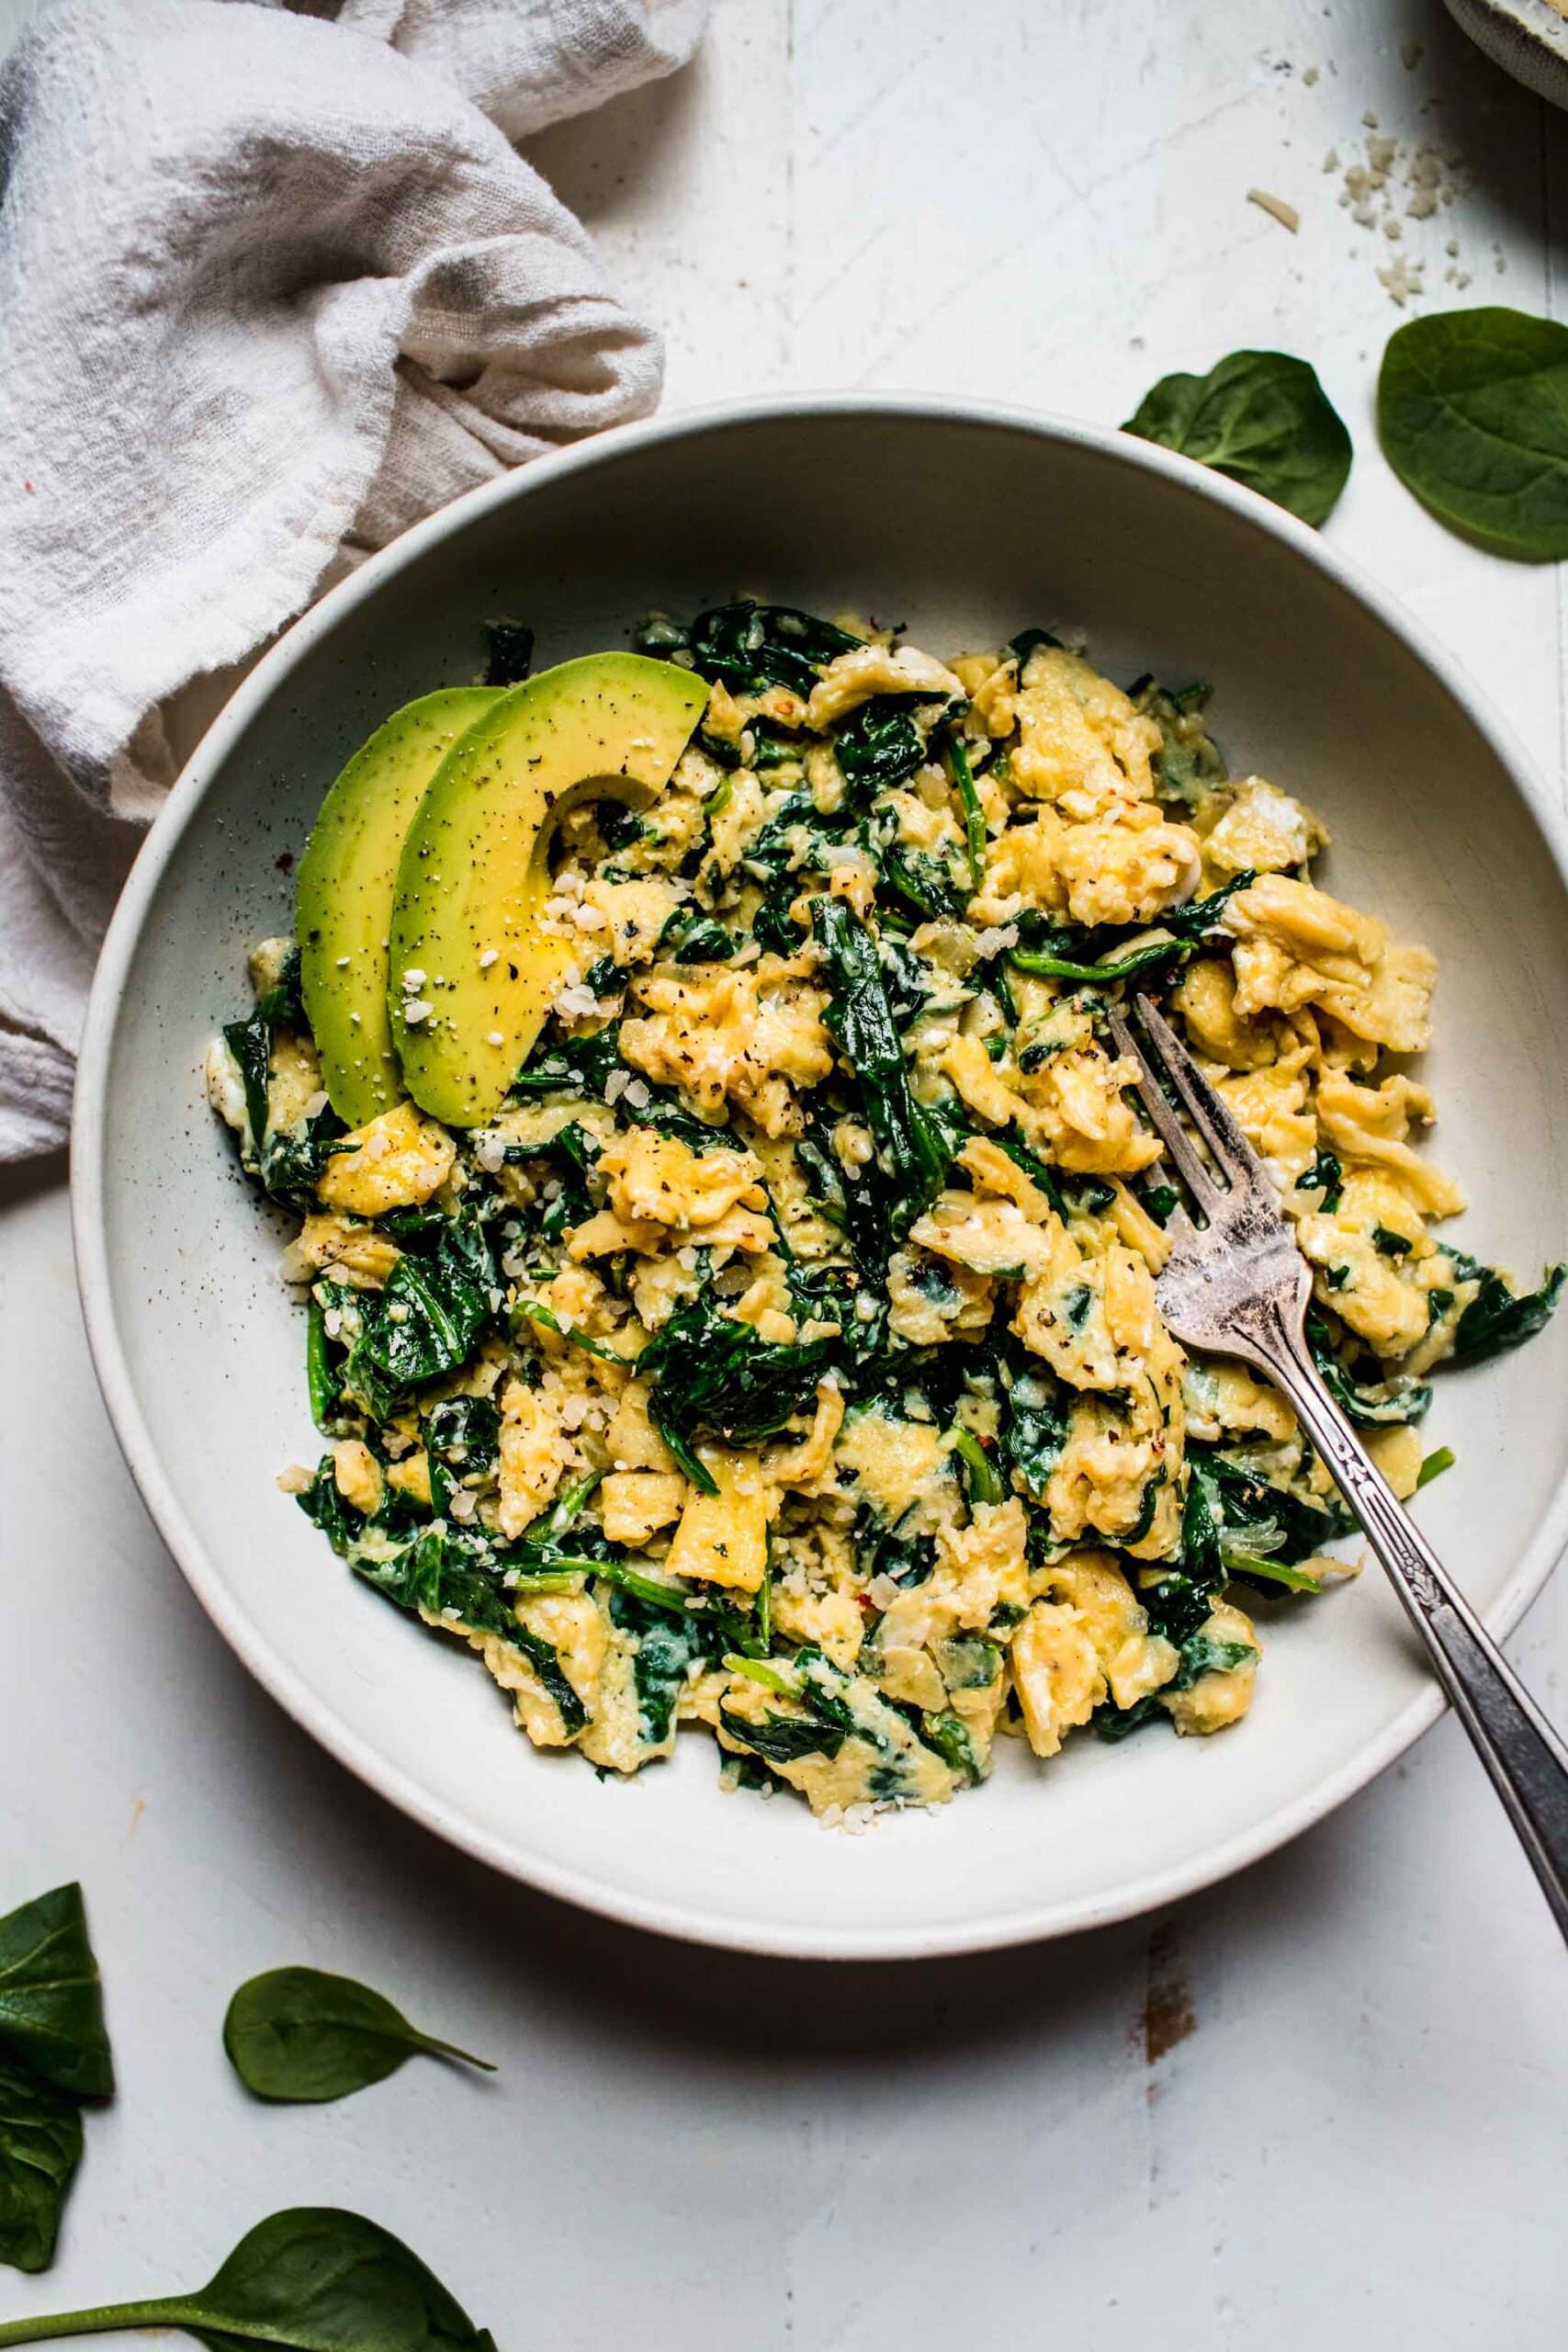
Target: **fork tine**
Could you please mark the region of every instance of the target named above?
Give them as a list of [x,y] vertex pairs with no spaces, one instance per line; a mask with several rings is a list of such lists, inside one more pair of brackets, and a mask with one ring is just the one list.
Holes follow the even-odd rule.
[[1108,1023],[1120,1053],[1131,1060],[1136,1069],[1138,1090],[1151,1121],[1161,1137],[1176,1169],[1201,1207],[1213,1215],[1224,1195],[1213,1175],[1193,1146],[1163,1089],[1142,1043],[1134,1035],[1119,1006],[1108,1008]]
[[1168,1079],[1210,1148],[1221,1170],[1233,1186],[1255,1187],[1261,1173],[1257,1155],[1225,1102],[1201,1072],[1187,1049],[1149,996],[1140,994],[1135,1001],[1139,1018]]

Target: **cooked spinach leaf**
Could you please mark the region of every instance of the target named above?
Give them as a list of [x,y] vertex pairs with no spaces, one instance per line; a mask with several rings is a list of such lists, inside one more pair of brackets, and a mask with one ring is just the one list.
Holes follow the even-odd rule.
[[1385,456],[1404,485],[1443,526],[1495,554],[1526,560],[1553,560],[1568,555],[1568,325],[1507,308],[1488,306],[1414,319],[1392,334],[1382,363],[1377,393],[1378,427]]
[[1225,356],[1205,376],[1168,375],[1154,386],[1122,430],[1185,455],[1259,492],[1313,526],[1325,522],[1348,481],[1353,457],[1349,435],[1309,363],[1281,353],[1243,350]]
[[526,680],[530,674],[536,640],[534,628],[510,619],[485,624],[485,635],[488,641],[488,658],[484,684],[493,687],[511,687]]
[[35,2316],[0,2324],[0,2346],[22,2345],[70,2335],[151,2327],[179,2327],[216,2352],[239,2352],[253,2343],[276,2347],[276,2352],[498,2352],[490,2331],[477,2328],[440,2282],[400,2239],[362,2217],[338,2209],[292,2209],[269,2217],[246,2234],[207,2285],[189,2294],[96,2307],[62,2315]]
[[1334,1215],[1341,1204],[1343,1186],[1343,1168],[1334,1152],[1320,1147],[1311,1166],[1297,1181],[1297,1189],[1322,1193],[1321,1213],[1326,1216]]
[[[1229,1577],[1291,1585],[1291,1579],[1278,1573],[1325,1551],[1330,1543],[1354,1527],[1352,1516],[1336,1505],[1311,1501],[1267,1479],[1211,1447],[1194,1443],[1189,1447],[1189,1479],[1182,1517],[1180,1569],[1207,1606]],[[1300,1582],[1290,1589],[1309,1589]]]
[[657,952],[683,962],[725,961],[736,953],[738,942],[729,931],[694,907],[680,906],[671,911],[658,938]]
[[818,1721],[785,1717],[770,1709],[761,1724],[751,1723],[721,1704],[718,1719],[731,1736],[745,1743],[755,1753],[774,1763],[792,1762],[810,1755],[821,1755],[829,1758],[836,1757],[846,1735],[845,1729]]
[[823,951],[832,994],[823,1023],[857,1077],[866,1119],[890,1172],[888,1182],[889,1231],[895,1239],[908,1230],[940,1190],[961,1139],[959,1130],[937,1107],[915,1102],[899,1035],[891,1013],[874,938],[842,899],[819,897],[813,901],[813,929]]
[[1458,1363],[1479,1362],[1518,1345],[1540,1331],[1551,1318],[1568,1279],[1568,1267],[1560,1265],[1547,1269],[1538,1291],[1517,1295],[1495,1270],[1452,1250],[1449,1252],[1461,1280],[1479,1282],[1481,1289],[1461,1316],[1457,1329],[1452,1361]]
[[592,1035],[573,1040],[567,1046],[536,1048],[511,1083],[513,1094],[540,1094],[559,1091],[591,1095],[602,1101],[606,1080],[613,1071],[622,1067],[619,1053],[620,1023],[615,1020]]
[[987,1776],[964,1718],[950,1711],[922,1714],[918,1725],[919,1738],[947,1763],[950,1769],[976,1786]]
[[454,2045],[419,2031],[384,1996],[353,1979],[303,1966],[287,1966],[266,1972],[245,1982],[231,1998],[223,2025],[223,2046],[237,2075],[254,2097],[278,2103],[316,2103],[334,2100],[386,2078],[418,2052],[446,2056],[492,2073],[493,2066]]
[[425,1257],[408,1252],[399,1259],[380,1293],[370,1295],[362,1309],[360,1332],[350,1349],[343,1371],[343,1385],[378,1418],[384,1419],[418,1387],[462,1366],[476,1342],[497,1294],[494,1272],[482,1227],[473,1210],[463,1210],[445,1223],[433,1252]]
[[1037,1363],[1025,1366],[1020,1357],[1004,1375],[1001,1393],[1005,1402],[998,1439],[999,1455],[1033,1501],[1043,1505],[1047,1484],[1062,1455],[1068,1431],[1070,1407],[1066,1393],[1052,1374]]
[[912,714],[922,699],[929,703],[931,697],[883,695],[872,698],[857,707],[838,729],[833,744],[839,765],[852,792],[865,797],[876,790],[896,786],[923,763],[927,755],[925,741]]
[[0,2261],[25,2272],[39,2272],[51,2263],[65,2202],[82,2154],[84,2136],[80,2107],[76,2098],[42,2079],[31,2067],[0,2057]]
[[1323,1317],[1310,1310],[1306,1317],[1306,1335],[1314,1361],[1329,1392],[1351,1419],[1367,1426],[1404,1425],[1419,1421],[1429,1408],[1432,1396],[1431,1385],[1404,1374],[1380,1378],[1381,1367],[1376,1359],[1361,1352],[1348,1363]]
[[638,1375],[651,1383],[649,1408],[653,1420],[687,1476],[705,1493],[716,1493],[716,1482],[694,1450],[696,1438],[706,1434],[734,1445],[771,1434],[814,1402],[818,1382],[832,1359],[833,1342],[820,1340],[806,1345],[784,1345],[761,1340],[753,1327],[725,1314],[706,1289],[666,1319],[638,1358]]
[[1031,655],[1037,650],[1067,650],[1063,639],[1047,629],[1032,627],[1021,631],[1008,641],[1005,650],[1019,662],[1021,675]]
[[664,622],[663,642],[651,642],[649,625],[637,635],[637,650],[665,655],[684,651],[697,673],[735,692],[755,691],[775,684],[809,697],[821,668],[844,652],[853,650],[863,641],[831,623],[799,610],[743,600],[698,614],[682,642],[671,639],[670,623]]

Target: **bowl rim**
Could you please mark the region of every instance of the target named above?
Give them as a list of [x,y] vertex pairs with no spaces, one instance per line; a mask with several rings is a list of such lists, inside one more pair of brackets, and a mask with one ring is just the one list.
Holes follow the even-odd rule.
[[[227,1590],[182,1508],[141,1412],[115,1312],[105,1217],[107,1081],[126,979],[165,870],[219,769],[303,657],[387,580],[488,513],[590,466],[729,427],[845,416],[972,425],[1052,439],[1162,477],[1192,497],[1216,503],[1292,549],[1371,613],[1448,691],[1499,761],[1535,820],[1568,888],[1568,818],[1555,807],[1522,745],[1450,649],[1354,562],[1283,509],[1191,460],[1126,434],[1052,412],[957,396],[830,391],[728,401],[674,411],[595,435],[462,494],[373,555],[293,621],[243,680],[192,752],[138,854],[109,925],[93,981],[79,1057],[70,1153],[73,1231],[78,1285],[94,1367],[120,1451],[157,1531],[216,1629],[275,1702],[362,1781],[434,1834],[505,1875],[611,1919],[701,1944],[779,1958],[883,1961],[929,1958],[1002,1949],[1121,1922],[1213,1884],[1301,1835],[1387,1769],[1436,1721],[1447,1704],[1436,1682],[1410,1697],[1383,1729],[1347,1763],[1199,1857],[1159,1866],[1100,1896],[1065,1897],[971,1922],[856,1929],[744,1922],[679,1897],[639,1898],[587,1869],[521,1857],[507,1841],[473,1825],[351,1729],[252,1624],[240,1600]],[[1568,1476],[1563,1477],[1536,1534],[1484,1615],[1494,1635],[1506,1636],[1545,1584],[1568,1536]]]

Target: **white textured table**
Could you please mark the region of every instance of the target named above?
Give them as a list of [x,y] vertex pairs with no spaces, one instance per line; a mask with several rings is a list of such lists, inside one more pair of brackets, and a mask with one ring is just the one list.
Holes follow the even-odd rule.
[[[1563,2342],[1563,1960],[1530,1878],[1458,1732],[1446,1721],[1387,1779],[1289,1850],[1168,1916],[1066,1944],[969,1962],[837,1972],[715,1956],[620,1932],[492,1879],[393,1815],[299,1735],[229,1657],[152,1534],[116,1456],[79,1333],[60,1169],[8,1189],[0,1293],[0,1898],[80,1875],[105,1962],[123,2091],[90,2135],[56,2270],[37,2283],[0,2271],[0,2313],[194,2284],[250,2222],[290,2200],[350,2203],[409,2236],[510,2351],[728,2344],[749,2352],[923,2352],[987,2337],[1098,2351],[1389,2345],[1545,2352]],[[1311,356],[1354,431],[1359,457],[1332,534],[1422,611],[1507,708],[1550,776],[1562,773],[1562,575],[1472,556],[1413,507],[1375,455],[1370,404],[1381,345],[1398,319],[1375,268],[1425,254],[1429,297],[1559,304],[1567,130],[1462,45],[1434,0],[1178,0],[1156,12],[1033,0],[723,0],[704,59],[689,75],[538,141],[539,163],[592,223],[626,288],[669,322],[672,401],[794,385],[975,390],[1117,422],[1156,375],[1257,343]],[[232,2085],[216,2034],[228,1993],[245,1973],[296,1957],[363,1973],[502,2068],[486,2083],[421,2064],[364,2098],[325,2110],[259,2111]],[[1394,241],[1353,222],[1324,153],[1357,159],[1369,109],[1405,150],[1430,140],[1468,157],[1473,185]],[[1561,1717],[1564,1592],[1538,1605],[1516,1654]],[[1294,238],[1245,199],[1257,185],[1301,209]]]

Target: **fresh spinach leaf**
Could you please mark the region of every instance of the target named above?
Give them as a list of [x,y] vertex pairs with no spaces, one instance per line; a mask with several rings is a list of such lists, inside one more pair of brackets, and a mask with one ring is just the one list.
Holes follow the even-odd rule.
[[1414,319],[1392,334],[1382,363],[1377,393],[1378,427],[1385,457],[1404,486],[1444,526],[1495,554],[1526,560],[1553,560],[1568,555],[1568,325],[1507,308],[1487,306]]
[[287,2352],[498,2352],[491,2334],[476,2326],[433,2273],[398,2238],[365,2218],[341,2210],[306,2208],[275,2213],[246,2234],[207,2285],[187,2295],[102,2306],[58,2316],[34,2316],[0,2325],[0,2346],[22,2345],[71,2335],[147,2327],[178,2327],[216,2352],[238,2352],[258,2343]]
[[81,1886],[73,1882],[43,1894],[0,1918],[0,2042],[48,2084],[80,2097],[108,2097],[115,2087],[112,2059],[104,2018],[100,1979],[87,1928]]
[[223,2045],[236,2074],[256,2098],[277,2103],[316,2103],[334,2100],[384,2079],[419,2052],[448,2057],[492,2073],[493,2066],[454,2045],[419,2031],[383,1996],[352,1979],[302,1965],[270,1970],[245,1982],[232,1996],[223,2024]]
[[1344,488],[1353,460],[1350,436],[1309,363],[1281,353],[1243,350],[1225,356],[1205,376],[1168,375],[1154,386],[1122,430],[1185,455],[1259,492],[1313,526],[1325,523]]
[[83,2126],[78,2100],[42,2079],[32,2068],[0,2058],[0,2261],[28,2273],[44,2270],[51,2262],[65,2201],[83,2151]]

